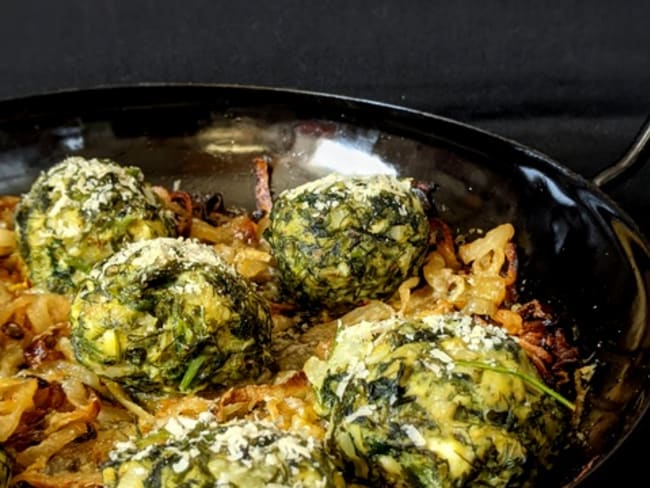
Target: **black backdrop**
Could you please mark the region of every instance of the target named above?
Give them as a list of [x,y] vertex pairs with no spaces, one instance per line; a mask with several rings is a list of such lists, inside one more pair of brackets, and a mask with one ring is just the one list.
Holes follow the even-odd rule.
[[5,0],[1,8],[0,53],[3,64],[0,98],[37,91],[90,85],[150,81],[207,81],[287,86],[375,98],[457,116],[468,114],[566,113],[588,115],[639,111],[639,102],[650,100],[648,89],[650,78],[649,40],[650,3],[646,2],[565,1],[557,2],[502,1],[446,2],[428,0],[268,1],[155,1],[65,0],[36,2]]
[[[402,0],[268,1],[92,0],[22,1],[4,0],[0,5],[0,99],[48,91],[104,85],[150,82],[208,82],[280,86],[350,95],[404,105],[456,118],[519,140],[553,156],[584,175],[591,176],[623,153],[650,110],[650,1],[613,2],[568,0],[555,2]],[[650,231],[649,163],[623,185],[611,189],[612,195],[634,216],[646,234]],[[646,427],[618,457],[609,471],[610,479],[630,480],[635,466],[644,463],[641,445],[650,429]]]

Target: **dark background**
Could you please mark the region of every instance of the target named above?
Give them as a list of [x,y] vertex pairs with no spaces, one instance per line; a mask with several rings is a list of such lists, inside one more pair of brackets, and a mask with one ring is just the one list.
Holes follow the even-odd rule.
[[[334,93],[404,105],[462,120],[518,140],[547,153],[588,178],[621,156],[650,112],[650,2],[563,1],[557,2],[501,1],[488,2],[396,1],[188,1],[170,0],[148,1],[71,0],[34,2],[4,1],[0,6],[0,99],[58,90],[120,84],[179,82],[268,85]],[[634,217],[646,234],[650,233],[650,197],[645,189],[650,183],[650,163],[607,190]],[[645,460],[641,446],[650,429],[645,426],[609,469],[610,480],[628,480]]]

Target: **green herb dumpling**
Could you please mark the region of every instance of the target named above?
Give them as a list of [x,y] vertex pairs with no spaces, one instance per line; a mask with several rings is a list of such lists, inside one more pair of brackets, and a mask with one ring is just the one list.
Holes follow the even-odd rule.
[[344,486],[341,475],[337,472],[322,446],[314,439],[281,430],[269,423],[243,420],[218,424],[211,415],[202,413],[198,420],[182,417],[170,419],[164,428],[143,438],[122,443],[111,453],[109,461],[103,471],[103,477],[106,488],[156,487],[163,488],[189,487],[274,488],[336,488]]
[[416,273],[424,258],[428,246],[429,222],[421,201],[411,187],[411,180],[384,175],[345,177],[334,174],[284,192],[274,201],[266,236],[275,257],[283,284],[289,294],[306,303],[333,309],[345,309],[368,299],[383,298],[394,293],[403,281]]
[[266,303],[247,281],[221,260],[211,247],[191,240],[166,238],[134,242],[95,267],[80,287],[72,302],[70,316],[72,342],[77,359],[98,374],[113,379],[131,390],[143,392],[190,392],[212,385],[233,385],[245,379],[251,380],[260,375],[268,361],[271,329],[271,317]]
[[35,286],[57,293],[73,293],[76,287],[96,263],[111,255],[128,242],[175,235],[174,222],[171,212],[165,210],[161,201],[145,181],[139,168],[121,166],[109,160],[87,159],[79,157],[69,157],[40,175],[18,205],[15,220],[19,250],[28,267],[30,279]]
[[535,385],[539,378],[520,346],[500,328],[477,324],[470,317],[458,315],[432,315],[421,319],[392,319],[376,322],[364,322],[339,330],[331,356],[325,362],[314,358],[306,363],[305,370],[316,391],[319,406],[330,423],[329,445],[344,461],[346,468],[361,479],[368,479],[382,486],[425,486],[448,487],[475,486],[526,486],[538,472],[551,467],[567,425],[568,409]]

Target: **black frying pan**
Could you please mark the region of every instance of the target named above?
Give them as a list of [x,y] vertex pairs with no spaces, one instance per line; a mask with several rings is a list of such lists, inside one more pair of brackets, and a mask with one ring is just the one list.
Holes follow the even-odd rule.
[[[520,250],[523,300],[534,297],[549,303],[565,319],[574,325],[583,356],[592,356],[600,365],[594,381],[584,425],[591,448],[563,461],[554,477],[545,480],[549,486],[603,485],[618,476],[644,475],[640,447],[627,440],[648,408],[650,388],[648,297],[650,258],[647,242],[629,217],[596,186],[542,154],[511,141],[448,119],[400,108],[351,99],[283,90],[222,86],[143,86],[68,92],[0,102],[0,193],[24,193],[39,172],[69,154],[104,157],[141,167],[151,181],[170,186],[177,181],[188,191],[221,191],[229,204],[253,206],[254,182],[250,161],[256,155],[274,155],[273,190],[277,192],[333,170],[364,173],[393,172],[435,182],[440,186],[437,196],[441,216],[458,229],[487,228],[508,221],[515,225]],[[626,454],[611,458],[616,449]],[[612,176],[604,173],[599,184]]]

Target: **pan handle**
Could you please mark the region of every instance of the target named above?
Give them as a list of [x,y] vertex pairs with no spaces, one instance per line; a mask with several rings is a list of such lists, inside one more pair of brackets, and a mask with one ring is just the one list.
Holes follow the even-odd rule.
[[622,175],[628,171],[639,162],[643,162],[646,158],[641,156],[645,153],[650,153],[650,116],[645,122],[632,145],[620,160],[605,169],[592,178],[592,182],[597,186],[601,188],[608,183]]

